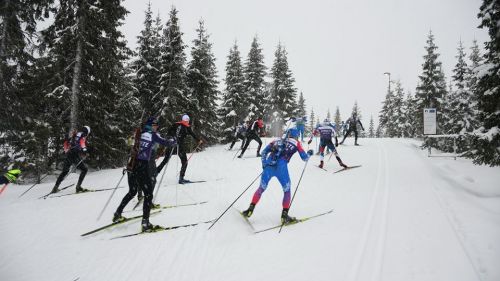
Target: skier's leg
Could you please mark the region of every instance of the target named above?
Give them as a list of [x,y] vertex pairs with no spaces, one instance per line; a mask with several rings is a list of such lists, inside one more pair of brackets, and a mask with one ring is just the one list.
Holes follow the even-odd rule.
[[174,148],[172,147],[170,147],[165,150],[165,154],[164,158],[160,164],[157,168],[157,173],[158,175],[163,168],[168,162],[172,154]]
[[250,136],[248,137],[247,137],[244,145],[239,156],[237,157],[241,158],[245,152],[249,145],[249,144],[253,138]]
[[179,181],[184,180],[184,178],[188,163],[186,152],[184,150],[180,149],[178,154],[181,161],[181,167]]
[[358,145],[357,141],[358,137],[358,133],[356,129],[354,131],[355,141],[355,145]]
[[255,205],[258,203],[263,193],[267,188],[269,182],[272,177],[275,176],[275,168],[273,167],[266,167],[263,172],[261,177],[261,181],[259,187],[255,192],[252,199],[252,204]]
[[127,172],[128,183],[129,187],[129,191],[123,198],[114,215],[114,217],[113,221],[118,220],[127,204],[128,204],[133,197],[137,194],[138,190],[138,184],[135,173],[133,172]]
[[88,169],[84,162],[83,161],[76,167],[81,170],[80,174],[76,187],[77,192],[83,190],[81,187],[81,185],[85,177],[88,170]]
[[54,193],[58,191],[58,188],[60,184],[63,180],[67,174],[68,174],[72,164],[69,153],[68,154],[64,162],[64,164],[63,169],[61,173],[58,177],[52,191]]
[[256,156],[259,157],[261,156],[260,151],[262,146],[262,142],[260,138],[261,137],[256,136],[255,140],[259,143],[258,144],[257,152]]
[[278,170],[277,177],[282,187],[284,193],[283,198],[282,205],[283,209],[289,209],[291,202],[291,183],[287,167],[285,164],[280,167],[278,167]]

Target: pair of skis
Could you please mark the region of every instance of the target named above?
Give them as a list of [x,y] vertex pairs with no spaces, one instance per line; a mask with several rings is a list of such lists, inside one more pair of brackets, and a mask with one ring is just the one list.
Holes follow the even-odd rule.
[[[342,168],[333,172],[334,174],[337,173],[352,169],[361,167],[363,165],[357,165],[353,166],[349,166],[345,168]],[[329,171],[328,170],[322,167],[316,166],[319,168],[325,171]]]
[[309,216],[300,218],[298,218],[294,221],[290,223],[284,224],[282,226],[282,224],[274,226],[259,230],[256,230],[250,221],[249,218],[244,215],[241,211],[237,210],[249,225],[253,232],[256,234],[268,231],[275,229],[277,229],[283,226],[285,227],[288,226],[304,222],[309,220],[315,218],[329,214],[333,212],[333,208],[331,210],[321,213],[314,215]]
[[[83,234],[80,236],[84,237],[106,229],[108,229],[121,224],[141,218],[142,218],[142,214],[136,216],[130,217],[123,220],[106,225],[90,231]],[[157,210],[152,211],[150,215],[158,214],[159,213],[164,209],[180,207],[198,205],[207,203],[209,201],[201,201],[203,202],[198,202],[194,203],[178,205],[169,205],[161,207]],[[173,229],[181,227],[193,226],[196,224],[192,224],[188,225],[182,225],[171,227],[169,228]],[[111,238],[113,239],[134,236],[134,235],[124,235],[126,236]],[[135,235],[138,235],[137,232]]]

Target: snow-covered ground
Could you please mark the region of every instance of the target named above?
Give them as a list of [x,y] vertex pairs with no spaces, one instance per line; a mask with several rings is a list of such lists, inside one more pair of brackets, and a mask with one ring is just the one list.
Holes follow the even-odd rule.
[[[347,165],[362,164],[361,168],[335,174],[331,172],[339,167],[334,159],[326,164],[327,172],[314,166],[320,161],[315,155],[308,165],[290,212],[292,216],[303,217],[334,209],[333,213],[296,225],[285,227],[281,233],[276,230],[255,234],[234,208],[230,209],[210,231],[207,224],[114,240],[109,238],[140,231],[140,219],[82,238],[80,234],[111,222],[112,215],[127,189],[118,189],[101,220],[96,220],[111,192],[97,192],[43,200],[37,198],[50,191],[55,178],[38,185],[22,197],[17,197],[30,186],[10,185],[0,197],[0,280],[17,281],[48,280],[52,281],[91,280],[166,280],[185,281],[256,280],[316,281],[329,280],[455,280],[500,280],[500,168],[476,166],[466,159],[428,158],[427,151],[418,149],[419,141],[403,139],[360,139],[361,147],[353,146],[353,140],[349,139],[338,151]],[[175,183],[180,164],[176,156],[169,165],[156,203],[170,205],[209,201],[201,205],[166,209],[151,218],[152,223],[167,226],[205,221],[218,217],[261,171],[260,159],[254,157],[255,148],[246,153],[246,159],[233,159],[235,151],[229,152],[221,145],[192,156],[186,178],[208,182],[181,186]],[[257,230],[279,224],[281,210],[282,190],[277,180],[273,179],[250,220]],[[121,169],[90,172],[84,182],[84,187],[95,188],[114,187],[121,175]],[[294,190],[304,164],[296,154],[289,165]],[[245,209],[258,185],[257,181],[235,204],[236,209]],[[71,174],[62,184],[75,182],[78,174]],[[127,216],[142,214],[139,210],[123,213]],[[126,210],[130,210],[138,199],[133,199]],[[75,192],[73,187],[63,193]]]

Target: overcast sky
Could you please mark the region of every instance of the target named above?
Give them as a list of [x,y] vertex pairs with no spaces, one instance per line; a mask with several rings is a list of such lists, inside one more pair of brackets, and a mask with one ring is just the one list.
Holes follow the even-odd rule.
[[129,11],[123,30],[130,48],[136,49],[138,34],[143,27],[144,13],[150,1],[155,14],[159,13],[165,24],[172,5],[177,8],[184,42],[189,46],[186,53],[188,57],[200,18],[204,20],[212,42],[222,90],[228,51],[237,39],[243,62],[246,60],[252,39],[256,34],[264,52],[266,67],[271,68],[276,47],[279,41],[287,48],[289,65],[296,80],[296,88],[304,94],[309,112],[312,106],[321,119],[325,118],[328,109],[334,114],[336,106],[339,106],[342,118],[346,119],[351,112],[355,99],[360,107],[364,124],[367,128],[371,114],[376,121],[387,90],[388,78],[382,74],[390,71],[392,80],[400,79],[404,88],[414,93],[421,72],[427,37],[431,28],[434,35],[447,80],[449,80],[456,60],[458,41],[462,40],[468,54],[473,39],[477,39],[481,49],[488,36],[485,30],[476,28],[480,22],[477,17],[481,0],[342,0],[188,0],[125,0],[124,5]]

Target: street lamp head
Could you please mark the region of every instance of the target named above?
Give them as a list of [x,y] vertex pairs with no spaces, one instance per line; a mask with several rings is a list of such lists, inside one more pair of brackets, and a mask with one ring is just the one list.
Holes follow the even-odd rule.
[[384,72],[384,75],[390,75],[390,73],[388,72]]

